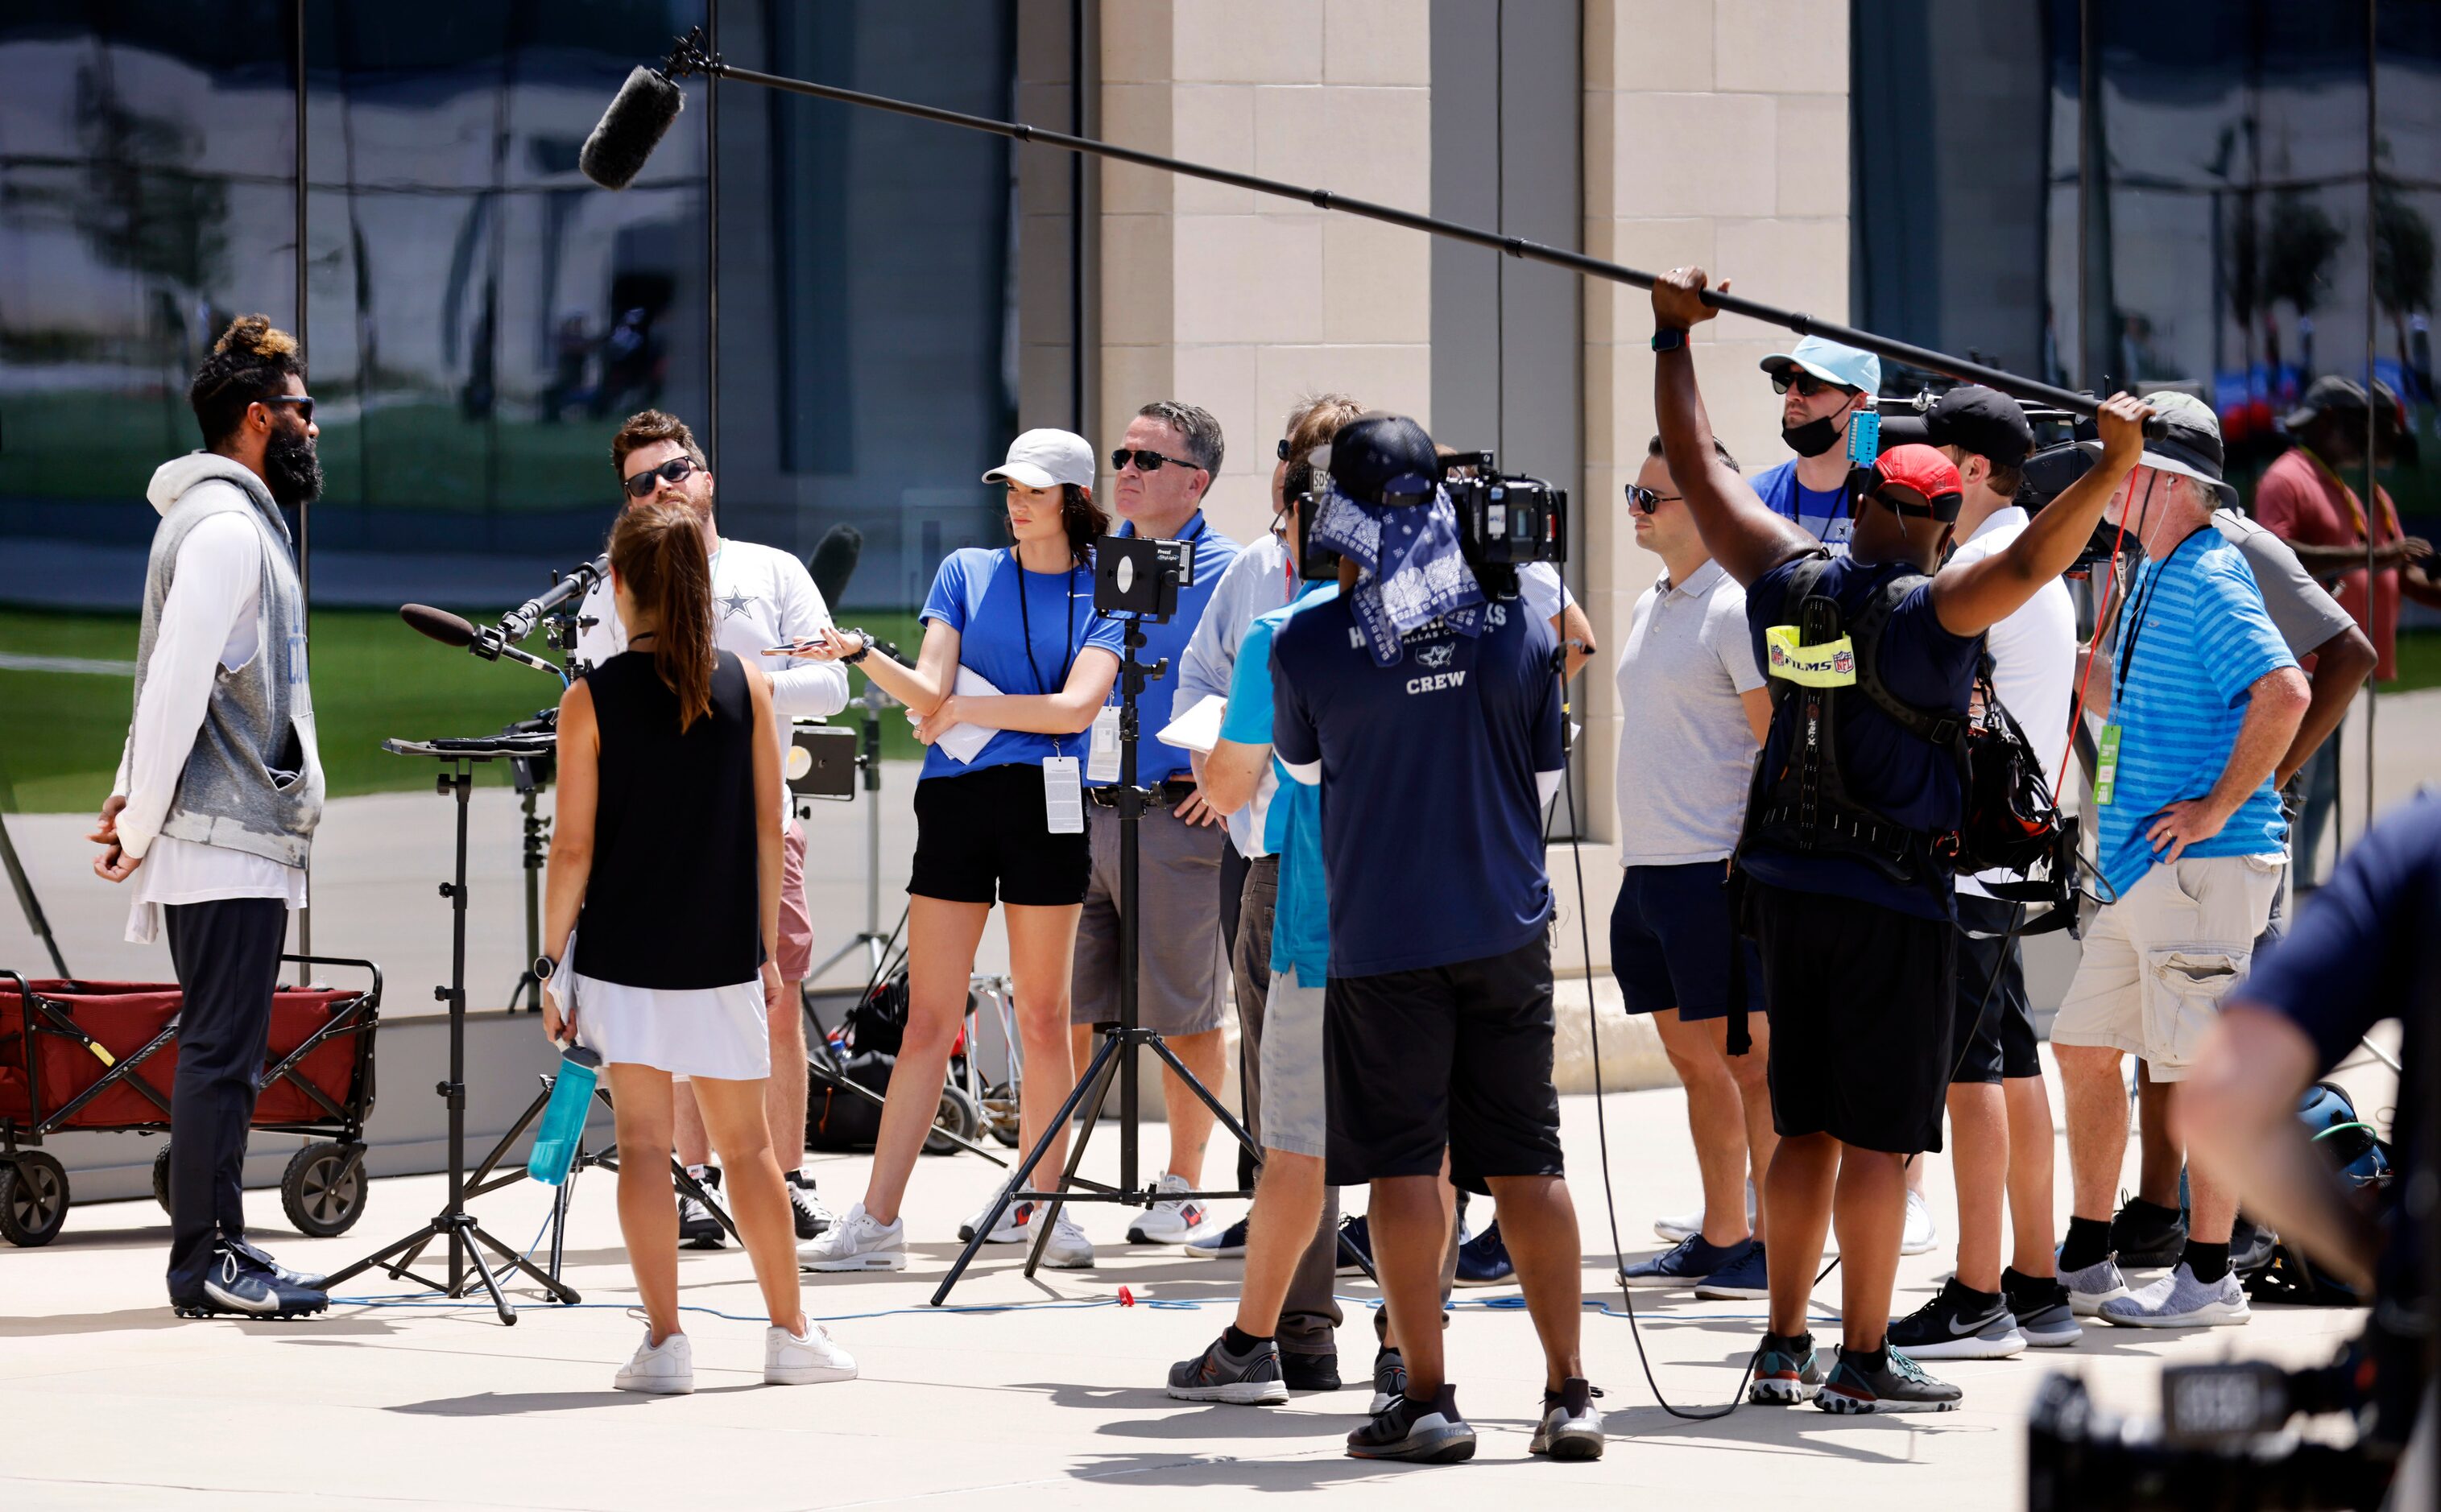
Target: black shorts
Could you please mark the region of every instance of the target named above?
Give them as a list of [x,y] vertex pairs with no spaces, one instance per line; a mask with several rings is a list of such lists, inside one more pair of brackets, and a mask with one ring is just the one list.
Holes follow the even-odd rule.
[[1631,1016],[1675,1009],[1684,1022],[1723,1018],[1730,1010],[1729,978],[1733,949],[1746,952],[1746,996],[1749,1012],[1762,1013],[1761,975],[1750,942],[1735,937],[1723,861],[1625,868],[1610,927],[1612,966]]
[[1456,1185],[1489,1195],[1489,1178],[1563,1174],[1559,1107],[1554,1083],[1553,986],[1547,937],[1539,933],[1528,944],[1504,955],[1434,967],[1328,981],[1325,1003],[1327,1181],[1352,1186],[1377,1179],[1437,1175],[1446,1149]]
[[2039,1076],[2040,1069],[2032,1008],[2024,984],[2020,941],[2006,937],[2022,906],[1962,891],[1956,898],[1959,930],[1952,1045],[1953,1082],[1981,1084]]
[[1951,1059],[1957,930],[1948,921],[1926,919],[1840,895],[1799,891],[1749,881],[1749,920],[1758,943],[1770,1017],[1769,1080],[1775,1128],[1783,1138],[1824,1133],[1861,1148],[1902,1154],[1939,1149]]
[[944,901],[989,904],[996,900],[1020,907],[1080,905],[1091,878],[1089,838],[1085,833],[1053,835],[1048,831],[1041,767],[1036,763],[1009,763],[958,775],[919,780],[913,796],[918,833],[907,892]]

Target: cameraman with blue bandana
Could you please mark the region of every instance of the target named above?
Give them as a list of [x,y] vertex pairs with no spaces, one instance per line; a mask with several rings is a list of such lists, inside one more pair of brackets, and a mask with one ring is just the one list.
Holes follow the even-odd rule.
[[1274,638],[1274,751],[1292,780],[1319,786],[1330,974],[1326,985],[1327,1179],[1334,1186],[1367,1181],[1373,1257],[1408,1372],[1407,1387],[1347,1437],[1350,1456],[1452,1464],[1472,1457],[1476,1439],[1446,1380],[1438,1306],[1439,1264],[1452,1220],[1441,1179],[1497,1197],[1505,1236],[1547,1361],[1533,1449],[1563,1460],[1599,1457],[1603,1438],[1579,1357],[1581,1238],[1563,1167],[1553,1062],[1553,1004],[1542,817],[1564,773],[1559,671],[1549,629],[1520,602],[1490,600],[1467,564],[1431,440],[1412,419],[1376,413],[1349,423],[1314,459],[1331,479],[1311,529],[1314,541],[1342,553],[1342,595],[1291,616]]

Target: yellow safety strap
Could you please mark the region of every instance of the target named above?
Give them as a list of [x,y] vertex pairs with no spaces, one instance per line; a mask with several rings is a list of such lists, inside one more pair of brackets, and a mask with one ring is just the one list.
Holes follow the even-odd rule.
[[1855,655],[1849,636],[1811,645],[1799,645],[1800,628],[1792,624],[1766,628],[1767,675],[1812,687],[1853,686],[1856,681]]

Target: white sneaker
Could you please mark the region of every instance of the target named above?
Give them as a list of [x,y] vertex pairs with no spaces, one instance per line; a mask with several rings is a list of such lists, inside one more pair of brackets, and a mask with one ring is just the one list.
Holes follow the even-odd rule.
[[767,1327],[764,1382],[774,1385],[800,1385],[852,1379],[859,1375],[856,1359],[830,1337],[821,1323],[808,1320],[804,1335],[795,1335],[778,1326]]
[[1910,1190],[1906,1197],[1906,1220],[1901,1251],[1903,1255],[1915,1255],[1929,1252],[1939,1245],[1939,1232],[1924,1197]]
[[[1705,1212],[1700,1206],[1691,1212],[1674,1216],[1667,1216],[1655,1220],[1653,1227],[1656,1234],[1667,1242],[1674,1244],[1702,1232]],[[1750,1179],[1745,1185],[1746,1221],[1750,1229],[1757,1210],[1757,1196],[1754,1184]]]
[[859,1201],[820,1236],[798,1247],[801,1269],[821,1272],[900,1270],[907,1265],[903,1218],[885,1225],[871,1216]]
[[2124,1326],[2178,1328],[2246,1323],[2251,1316],[2248,1300],[2234,1269],[2226,1271],[2216,1283],[2206,1284],[2197,1280],[2189,1265],[2182,1261],[2171,1272],[2147,1286],[2101,1304],[2097,1314],[2104,1322]]
[[[1146,1214],[1132,1221],[1128,1231],[1128,1243],[1141,1245],[1167,1245],[1184,1243],[1204,1226],[1210,1215],[1203,1202],[1182,1197],[1155,1201]],[[1192,1183],[1173,1173],[1165,1173],[1156,1190],[1165,1193],[1184,1193],[1192,1191]]]
[[2069,1292],[2072,1317],[2098,1317],[2105,1304],[2130,1295],[2123,1272],[2114,1260],[2107,1258],[2094,1265],[2074,1270],[2061,1269],[2057,1279]]
[[[985,1235],[985,1243],[1010,1244],[1030,1241],[1032,1234],[1026,1224],[1034,1203],[1011,1202],[1002,1212],[997,1225]],[[997,1193],[974,1215],[960,1225],[957,1232],[960,1242],[971,1241],[977,1229],[983,1226],[990,1215],[992,1203],[998,1199]]]
[[673,1332],[655,1346],[648,1326],[643,1342],[614,1378],[615,1390],[658,1395],[685,1395],[694,1392],[691,1343],[684,1332]]
[[[1053,1226],[1041,1263],[1049,1268],[1074,1269],[1090,1269],[1094,1263],[1094,1248],[1064,1208]],[[1030,1227],[1026,1237],[1033,1237]]]

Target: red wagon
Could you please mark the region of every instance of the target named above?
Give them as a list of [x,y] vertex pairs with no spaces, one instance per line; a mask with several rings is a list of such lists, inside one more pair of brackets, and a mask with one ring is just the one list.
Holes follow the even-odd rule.
[[[67,1176],[60,1161],[39,1147],[47,1136],[63,1131],[167,1131],[175,1071],[180,992],[176,985],[29,979],[0,968],[0,1237],[20,1248],[45,1245],[61,1231],[71,1200]],[[367,988],[283,987],[278,990],[253,1127],[302,1136],[308,1141],[290,1161],[280,1182],[284,1213],[300,1232],[318,1237],[345,1233],[362,1215],[366,1195],[363,1128],[374,1102],[373,1047],[381,993],[381,970],[369,961],[283,955],[283,962],[359,969],[371,979]],[[153,1172],[154,1196],[167,1207],[170,1149],[165,1140]]]

